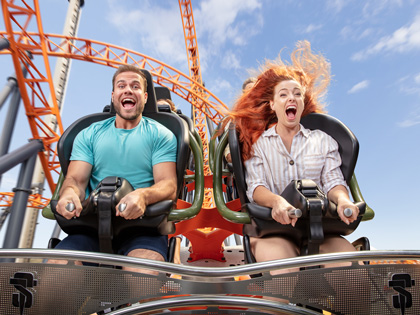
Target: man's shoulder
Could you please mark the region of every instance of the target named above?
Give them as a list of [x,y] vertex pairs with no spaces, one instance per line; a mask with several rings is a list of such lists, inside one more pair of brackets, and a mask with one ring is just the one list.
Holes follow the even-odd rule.
[[84,129],[83,128],[83,132],[88,133],[96,133],[103,129],[104,129],[112,125],[115,120],[115,116],[99,121],[93,123],[89,126]]
[[170,129],[169,129],[165,126],[159,122],[151,118],[142,116],[142,118],[144,126],[149,129],[154,130],[160,132],[168,133],[173,134]]
[[157,121],[149,117],[143,116],[142,119],[144,124],[155,128],[164,128],[168,129],[166,127]]

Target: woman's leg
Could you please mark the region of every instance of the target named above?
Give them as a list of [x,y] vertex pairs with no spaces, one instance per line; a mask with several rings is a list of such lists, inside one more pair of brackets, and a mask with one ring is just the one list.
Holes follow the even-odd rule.
[[[323,243],[321,244],[320,249],[320,254],[346,252],[356,251],[356,250],[352,244],[341,236],[326,236]],[[349,266],[352,264],[350,263],[332,263],[325,266],[323,267],[334,267]]]
[[[275,236],[277,237],[270,237],[260,238],[250,237],[251,250],[255,257],[258,262],[275,260],[295,257],[299,255],[299,250],[296,244],[288,239],[281,237]],[[298,268],[286,269],[276,270],[271,272],[272,275],[278,274],[298,271]]]

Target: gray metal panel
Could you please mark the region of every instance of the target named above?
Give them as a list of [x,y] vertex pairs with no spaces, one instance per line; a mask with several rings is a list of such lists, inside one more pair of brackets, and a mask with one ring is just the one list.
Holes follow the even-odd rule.
[[[181,314],[255,314],[256,310],[268,311],[273,300],[287,300],[295,304],[301,304],[323,309],[335,314],[402,314],[402,307],[406,315],[417,314],[420,309],[420,264],[383,264],[361,265],[357,263],[347,267],[310,269],[303,271],[272,276],[266,271],[286,267],[317,263],[322,265],[336,261],[354,261],[394,259],[399,260],[410,259],[420,259],[420,251],[395,252],[390,251],[343,253],[341,259],[339,254],[319,255],[271,262],[271,269],[264,263],[231,267],[213,268],[185,266],[115,255],[69,251],[49,250],[0,250],[0,257],[37,257],[60,258],[95,261],[122,266],[135,266],[159,271],[158,275],[148,275],[109,268],[35,263],[0,263],[0,308],[4,314],[19,314],[19,308],[12,303],[14,297],[17,304],[25,302],[24,297],[33,298],[30,307],[22,307],[25,314],[90,314],[97,311],[130,303],[131,307],[112,312],[116,314],[138,314],[147,310],[159,311],[163,308],[169,308],[171,312],[180,312],[179,307],[201,305],[206,307],[198,313],[190,310],[184,310]],[[278,314],[311,314],[310,312],[294,305],[276,302]],[[263,276],[235,282],[234,276],[240,274],[248,274],[262,272]],[[174,304],[169,304],[163,297],[169,297]],[[215,306],[226,306],[228,311]],[[183,276],[170,277],[171,273]],[[240,311],[233,306],[245,308]],[[220,298],[220,303],[216,302],[216,297]],[[261,296],[272,300],[263,299],[259,300]]]

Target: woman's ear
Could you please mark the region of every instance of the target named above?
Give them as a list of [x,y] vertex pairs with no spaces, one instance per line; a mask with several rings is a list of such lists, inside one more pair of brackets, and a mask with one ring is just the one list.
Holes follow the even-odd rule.
[[274,110],[274,102],[270,100],[269,103],[270,108],[273,110]]

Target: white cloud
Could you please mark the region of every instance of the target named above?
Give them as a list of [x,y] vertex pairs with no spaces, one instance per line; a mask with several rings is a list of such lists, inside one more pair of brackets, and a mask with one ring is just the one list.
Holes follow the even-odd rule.
[[403,5],[403,0],[368,0],[370,1],[365,1],[365,3],[362,10],[362,13],[365,19],[369,19],[378,15],[385,10],[394,10],[395,6],[400,7]]
[[398,80],[397,83],[401,92],[408,94],[418,94],[420,97],[420,73],[419,73],[412,76],[410,75],[404,77]]
[[322,28],[324,26],[321,24],[312,24],[308,25],[304,30],[303,33],[311,33],[318,30]]
[[414,111],[408,116],[409,118],[403,121],[398,123],[398,126],[403,127],[401,128],[406,128],[414,126],[420,124],[420,108],[418,108],[418,109]]
[[225,54],[225,55],[222,62],[222,67],[228,69],[234,69],[236,70],[241,68],[240,62],[235,53],[231,51],[227,51]]
[[223,78],[220,78],[220,77],[210,81],[209,84],[209,88],[215,96],[216,95],[224,95],[225,103],[227,106],[231,106],[232,102],[232,99],[236,96],[235,94],[240,88],[232,86],[230,82]]
[[[404,94],[412,94],[420,96],[420,73],[413,75],[408,75],[401,78],[397,81],[400,92]],[[420,103],[407,115],[408,118],[401,122],[397,123],[399,127],[405,128],[412,127],[412,126],[420,124]]]
[[375,44],[369,47],[354,54],[350,59],[357,61],[363,60],[373,55],[388,52],[395,52],[402,53],[413,50],[420,50],[420,14],[418,14],[410,25],[402,27],[397,30],[392,34],[388,36],[383,37]]
[[[200,2],[200,7],[194,11],[197,32],[200,38],[207,36],[210,42],[209,44],[215,47],[219,47],[227,41],[231,41],[234,45],[242,45],[246,43],[248,38],[258,32],[262,25],[261,7],[262,8],[261,0],[210,0]],[[244,16],[252,14],[252,19],[244,19]]]
[[[134,46],[138,40],[142,46],[140,52],[148,55],[152,55],[164,62],[172,65],[177,64],[185,65],[187,61],[184,37],[178,4],[174,2],[171,6],[159,7],[157,2],[144,2],[140,9],[129,7],[129,2],[123,2],[115,0],[109,0],[108,4],[110,8],[108,19],[119,31],[125,45]],[[143,26],[142,25],[147,25],[147,32]]]
[[335,12],[335,13],[339,13],[350,1],[348,0],[329,0],[326,2],[326,6],[328,10],[329,9]]
[[372,28],[368,28],[364,29],[360,26],[351,26],[347,25],[342,28],[340,32],[341,37],[346,40],[351,40],[358,41],[364,38],[371,36],[375,36],[375,32],[377,32]]
[[362,90],[367,88],[369,86],[370,82],[368,80],[364,80],[354,85],[347,93],[349,94],[353,94],[358,92]]
[[414,79],[415,83],[419,85],[420,85],[420,73],[418,74],[414,77]]

